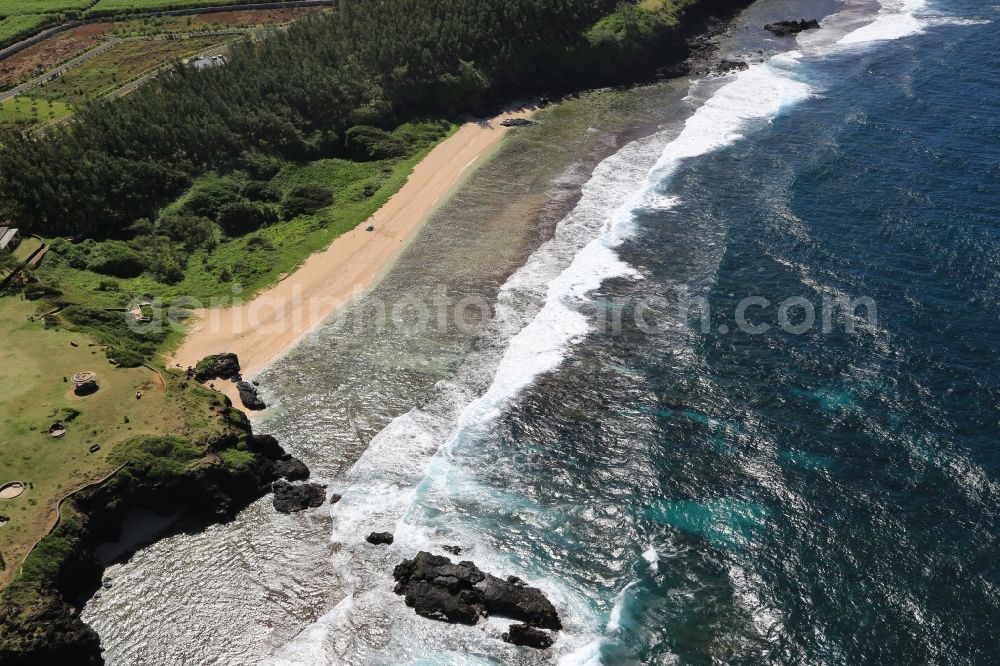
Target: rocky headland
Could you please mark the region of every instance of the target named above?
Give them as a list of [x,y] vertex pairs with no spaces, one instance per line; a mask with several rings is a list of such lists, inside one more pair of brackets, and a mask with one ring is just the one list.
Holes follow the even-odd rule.
[[219,405],[219,418],[225,422],[221,434],[209,441],[195,443],[176,437],[139,438],[123,445],[122,467],[103,484],[82,491],[62,502],[60,520],[52,532],[41,541],[25,561],[20,574],[2,593],[0,612],[0,662],[6,666],[68,665],[81,666],[103,663],[98,635],[79,618],[79,608],[99,587],[105,565],[97,559],[96,546],[118,540],[127,514],[138,507],[176,518],[162,536],[183,531],[198,531],[208,524],[230,521],[239,511],[266,494],[281,477],[297,481],[308,477],[308,470],[302,462],[287,454],[273,436],[254,434],[246,417],[227,402]]

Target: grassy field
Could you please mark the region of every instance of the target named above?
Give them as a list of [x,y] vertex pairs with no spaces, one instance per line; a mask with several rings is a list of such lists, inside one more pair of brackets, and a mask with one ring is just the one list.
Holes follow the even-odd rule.
[[26,38],[39,31],[51,21],[50,17],[42,15],[16,15],[8,16],[0,20],[0,45],[4,45],[15,42],[22,38]]
[[0,89],[8,89],[35,76],[40,75],[58,65],[101,44],[101,40],[113,25],[110,21],[84,25],[61,32],[0,61]]
[[[255,4],[255,0],[0,0],[0,48],[29,37],[48,27],[54,26],[80,16],[114,16],[156,11],[237,4]],[[147,21],[159,20],[170,25],[164,30],[147,30],[145,25],[137,28],[121,30],[119,34],[157,34],[165,32],[182,32],[185,25],[191,25],[193,30],[204,29],[210,26],[229,26],[236,25],[231,18],[210,19],[211,14],[174,17],[170,21],[165,17],[150,17]],[[262,16],[248,18],[240,24],[253,25],[266,25],[283,23],[296,18]],[[321,8],[291,8],[287,10],[260,10],[260,14],[286,12],[313,13]],[[228,12],[223,14],[235,14],[244,12]],[[269,0],[256,0],[263,3]]]
[[70,106],[64,102],[45,99],[26,95],[22,95],[0,102],[0,128],[9,129],[26,130],[32,127],[56,121],[72,113]]
[[[279,9],[240,10],[181,16],[145,16],[85,24],[62,32],[0,61],[0,90],[7,89],[49,70],[101,44],[108,36],[135,37],[220,30],[230,30],[283,25],[309,14],[325,11],[324,7],[292,8]],[[12,17],[15,22],[27,17]],[[44,16],[36,16],[43,21],[48,19]]]
[[60,76],[33,89],[26,93],[0,103],[0,128],[24,130],[56,121],[69,115],[76,109],[109,93],[137,77],[169,63],[225,43],[232,36],[206,36],[187,39],[155,39],[128,41],[118,45]]
[[[0,526],[0,550],[8,566],[0,575],[0,585],[9,579],[30,547],[51,528],[57,501],[67,493],[107,475],[116,465],[109,458],[118,443],[135,436],[185,432],[210,426],[213,419],[205,396],[178,391],[173,376],[162,383],[156,373],[146,368],[119,369],[111,365],[88,337],[61,327],[44,329],[39,317],[29,322],[29,316],[37,314],[35,304],[14,296],[0,297],[0,386],[3,393],[3,410],[0,414],[0,455],[3,461],[0,484],[15,480],[31,484],[30,488],[13,500],[0,500],[0,512],[11,519]],[[71,383],[62,380],[82,370],[95,370],[100,390],[89,397],[74,396]],[[66,436],[55,440],[46,434],[50,424],[58,420],[66,425]],[[88,451],[95,443],[102,448],[93,454]],[[135,399],[136,391],[142,391],[142,400]]]
[[25,14],[40,14],[57,13],[71,10],[82,11],[94,4],[96,0],[0,0],[0,16],[9,16]]
[[[234,4],[253,4],[253,0],[110,0],[100,0],[87,10],[87,14],[108,14],[164,10],[203,6],[222,6]],[[269,0],[259,0],[263,2]]]
[[30,257],[32,253],[43,245],[44,243],[37,238],[29,237],[23,239],[13,253],[14,258],[23,263],[25,261]]
[[289,23],[303,16],[324,11],[325,7],[312,7],[298,8],[294,7],[282,9],[240,10],[181,16],[150,16],[129,19],[125,18],[114,23],[113,33],[122,36],[163,34],[277,25]]
[[33,96],[78,107],[88,102],[99,98],[138,76],[168,63],[221,44],[231,38],[226,36],[213,36],[184,39],[137,40],[122,43],[32,91]]

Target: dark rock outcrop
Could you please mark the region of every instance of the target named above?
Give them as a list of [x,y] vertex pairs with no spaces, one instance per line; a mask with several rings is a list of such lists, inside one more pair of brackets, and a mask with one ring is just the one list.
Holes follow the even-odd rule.
[[555,608],[539,589],[530,587],[515,577],[504,580],[483,572],[471,562],[465,560],[454,565],[449,558],[421,551],[412,560],[405,560],[395,567],[393,574],[396,581],[395,592],[404,596],[406,603],[422,616],[451,623],[476,624],[481,616],[492,614],[506,616],[540,628],[561,629],[561,623]]
[[520,579],[513,577],[503,580],[488,574],[483,584],[483,599],[487,612],[520,620],[532,626],[558,630],[562,626],[554,607],[539,589],[530,587]]
[[285,455],[274,462],[274,467],[276,475],[289,481],[302,481],[308,479],[310,474],[308,467],[300,460],[289,455]]
[[509,118],[501,121],[499,125],[506,127],[520,127],[529,126],[535,124],[531,120],[524,118]]
[[765,25],[764,29],[778,36],[790,36],[806,30],[817,29],[821,27],[817,20],[807,20],[803,19],[798,21],[793,20],[789,21],[780,21]]
[[391,532],[372,532],[366,537],[366,541],[375,545],[388,545],[393,543],[394,538]]
[[[8,650],[0,645],[0,662],[6,666],[36,666],[40,664],[53,665],[96,666],[105,664],[101,654],[100,638],[94,630],[79,619],[77,609],[56,596],[44,596],[36,601],[32,611],[32,623],[45,630],[30,637],[20,650]],[[0,626],[16,632],[23,620],[19,615],[22,609],[13,604],[0,606]]]
[[194,377],[197,381],[202,382],[214,379],[232,379],[239,376],[241,370],[237,355],[232,353],[224,353],[220,354],[212,355],[206,357],[199,362],[194,370]]
[[274,493],[273,502],[274,508],[278,511],[284,513],[291,513],[321,506],[326,500],[325,488],[321,485],[312,483],[294,485],[282,480],[278,480],[271,486]]
[[746,62],[738,60],[721,60],[715,67],[713,71],[717,74],[723,74],[735,71],[742,71],[746,70],[750,67]]
[[236,385],[242,404],[248,409],[256,411],[262,410],[266,408],[266,404],[259,396],[256,388],[250,383],[243,381],[239,381]]
[[248,440],[254,450],[264,456],[272,460],[279,460],[284,459],[287,455],[276,438],[271,435],[263,434],[251,434]]
[[99,390],[99,386],[95,380],[89,380],[78,384],[74,388],[74,394],[78,396],[87,396],[91,395]]
[[538,649],[547,649],[554,643],[553,639],[549,633],[525,624],[512,624],[508,631],[501,636],[503,641],[516,645],[530,647]]

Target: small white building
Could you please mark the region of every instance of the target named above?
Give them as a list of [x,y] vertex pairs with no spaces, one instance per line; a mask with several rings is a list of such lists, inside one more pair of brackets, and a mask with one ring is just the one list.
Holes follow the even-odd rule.
[[21,240],[21,235],[18,228],[0,226],[0,250],[5,250],[12,253],[17,247]]
[[227,61],[225,57],[221,55],[214,55],[210,56],[206,55],[202,55],[192,59],[187,63],[196,70],[203,70],[221,66],[227,64]]

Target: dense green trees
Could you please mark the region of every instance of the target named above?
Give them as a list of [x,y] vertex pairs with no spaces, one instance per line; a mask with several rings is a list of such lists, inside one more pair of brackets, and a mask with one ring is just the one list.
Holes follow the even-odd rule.
[[293,187],[286,196],[282,204],[282,214],[285,219],[291,219],[300,215],[313,213],[333,203],[333,195],[326,189],[318,185],[307,184]]
[[226,204],[218,211],[217,220],[220,227],[230,236],[240,236],[260,228],[265,225],[276,221],[277,216],[271,208],[247,201],[236,201]]
[[[0,139],[0,215],[34,232],[113,237],[140,218],[155,219],[158,207],[190,186],[193,177],[214,168],[241,167],[257,180],[268,180],[286,159],[314,159],[344,152],[381,158],[400,149],[378,131],[422,115],[486,110],[500,98],[564,89],[595,81],[595,58],[606,58],[610,40],[591,40],[588,31],[603,18],[614,13],[619,0],[381,0],[375,3],[340,0],[332,11],[299,22],[262,44],[245,43],[235,47],[228,66],[199,72],[180,66],[122,100],[96,103],[79,114],[76,121],[39,139],[11,135]],[[184,212],[214,219],[223,205],[239,200],[241,192],[197,192]],[[616,33],[617,24],[605,26],[607,35]],[[625,68],[619,78],[641,73]]]
[[357,125],[348,129],[345,134],[345,147],[352,157],[359,160],[376,160],[402,156],[407,150],[405,144],[387,132],[378,128],[366,125]]

